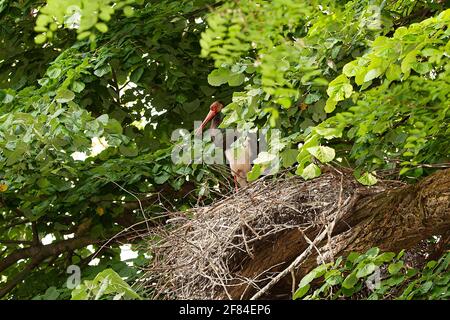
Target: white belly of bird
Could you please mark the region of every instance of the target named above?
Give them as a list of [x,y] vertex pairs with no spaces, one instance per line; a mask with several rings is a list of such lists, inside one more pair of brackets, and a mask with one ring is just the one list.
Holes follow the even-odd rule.
[[225,150],[225,155],[230,167],[232,173],[235,177],[240,186],[247,186],[247,173],[252,170],[251,163],[251,149],[248,140],[245,140],[241,145]]

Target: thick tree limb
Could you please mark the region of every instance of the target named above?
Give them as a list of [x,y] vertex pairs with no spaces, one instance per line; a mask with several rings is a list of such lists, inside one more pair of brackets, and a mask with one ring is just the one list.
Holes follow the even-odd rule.
[[40,243],[39,235],[38,231],[37,222],[35,221],[33,221],[32,224],[33,242],[32,240],[33,245],[38,246]]
[[23,270],[16,275],[10,280],[2,287],[0,289],[0,298],[2,298],[28,276],[33,270],[36,267],[42,262],[42,259],[32,259],[26,266]]
[[271,280],[260,290],[256,294],[251,297],[251,300],[257,300],[265,294],[277,283],[283,278],[287,276],[288,274],[293,273],[300,263],[304,261],[304,260],[310,253],[316,245],[326,237],[329,230],[325,229],[324,231],[319,234],[313,242],[311,242],[309,246],[285,269],[279,273]]
[[351,172],[329,168],[320,178],[307,181],[298,178],[280,177],[276,179],[269,178],[260,180],[234,194],[207,207],[193,208],[193,219],[187,219],[184,212],[173,216],[170,222],[176,226],[169,231],[165,228],[155,229],[155,238],[162,240],[151,244],[155,257],[149,267],[148,278],[156,292],[164,292],[167,297],[183,299],[211,299],[288,298],[292,289],[305,274],[320,263],[354,251],[363,252],[372,247],[376,246],[383,250],[394,251],[411,248],[433,235],[442,235],[450,230],[450,170],[442,170],[414,185],[385,181],[371,187],[365,187],[356,182]]
[[[319,253],[329,259],[334,256],[345,255],[352,251],[363,252],[373,246],[377,246],[386,251],[397,251],[410,248],[433,235],[444,234],[450,230],[450,170],[442,170],[414,185],[409,185],[399,188],[391,189],[358,198],[351,209],[346,212],[337,222],[331,237],[331,241],[324,239],[317,245],[319,252],[312,250],[308,257],[304,258],[304,253],[307,249],[308,245],[298,230],[291,230],[277,236],[271,245],[260,246],[253,259],[248,259],[238,272],[238,276],[250,278],[274,265],[281,264],[276,271],[280,272],[299,257],[303,255],[302,265],[296,272],[296,278],[299,279],[316,266]],[[243,286],[237,286],[228,291],[233,298],[249,298],[256,292]],[[276,281],[278,287],[274,292],[289,292],[292,285],[290,277],[285,277],[283,282],[279,276]],[[307,235],[309,239],[317,239],[319,228],[308,230]],[[257,294],[257,298],[263,295]]]
[[0,272],[1,272],[15,263],[19,260],[24,259],[30,259],[24,270],[20,272],[7,282],[4,286],[0,288],[0,298],[4,297],[9,292],[29,275],[31,271],[47,258],[57,256],[62,253],[72,250],[78,249],[97,242],[99,241],[88,237],[82,237],[62,241],[46,245],[37,245],[27,248],[18,250],[9,255],[0,262]]
[[19,244],[26,245],[32,245],[33,243],[32,241],[22,240],[14,240],[4,239],[0,239],[0,244],[9,245],[21,245]]
[[39,245],[17,250],[12,253],[3,259],[0,263],[0,272],[2,272],[6,269],[11,266],[18,261],[22,259],[35,258],[33,259],[40,260],[45,259],[51,256],[58,255],[66,251],[77,249],[98,242],[98,240],[88,237],[82,237],[80,238],[75,238],[62,241],[54,243],[47,245]]

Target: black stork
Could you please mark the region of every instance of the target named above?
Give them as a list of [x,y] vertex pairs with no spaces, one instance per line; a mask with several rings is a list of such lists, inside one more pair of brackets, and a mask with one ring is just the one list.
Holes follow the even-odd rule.
[[[252,170],[251,162],[252,152],[249,139],[247,136],[240,145],[236,147],[232,147],[230,146],[233,141],[225,141],[225,149],[224,153],[231,170],[234,179],[236,190],[238,185],[242,187],[247,185],[247,173]],[[223,105],[220,101],[215,101],[210,106],[210,111],[194,134],[201,135],[206,125],[211,122],[210,129],[217,129],[222,121],[223,118],[221,112]],[[216,147],[223,148],[222,141],[221,139],[219,144],[214,140]]]

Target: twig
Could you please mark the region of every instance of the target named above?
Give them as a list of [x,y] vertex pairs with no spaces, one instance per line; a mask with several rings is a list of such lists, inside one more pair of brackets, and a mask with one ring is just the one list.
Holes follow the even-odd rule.
[[312,243],[308,246],[306,250],[303,251],[301,255],[300,255],[286,268],[276,276],[267,284],[263,288],[250,298],[250,300],[256,300],[262,296],[266,293],[277,283],[288,274],[297,268],[304,260],[310,253],[314,246],[324,239],[327,235],[328,231],[327,228],[319,234]]
[[343,216],[345,212],[343,209],[348,203],[352,202],[351,200],[358,197],[349,197],[335,215],[334,220],[320,233],[300,255],[285,269],[281,272],[275,277],[249,300],[255,300],[259,298],[263,295],[290,272],[296,269],[309,255],[313,248],[325,238],[328,234],[332,232],[337,221]]
[[139,204],[139,207],[143,217],[146,224],[147,229],[150,230],[150,226],[149,225],[143,208],[141,200],[135,195],[131,192],[126,189],[114,181],[107,180],[118,186],[121,190],[122,190],[129,194],[136,199]]
[[295,293],[296,281],[295,272],[292,268],[291,272],[292,284],[291,293],[292,291],[292,295],[293,297]]

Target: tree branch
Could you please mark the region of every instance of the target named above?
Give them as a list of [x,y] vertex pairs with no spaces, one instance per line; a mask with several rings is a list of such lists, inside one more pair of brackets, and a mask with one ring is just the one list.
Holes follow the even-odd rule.
[[[318,250],[312,250],[297,228],[255,242],[252,249],[254,257],[236,259],[237,266],[229,265],[230,270],[236,270],[235,279],[252,279],[268,270],[276,273],[272,280],[262,284],[262,291],[258,291],[245,285],[232,285],[228,293],[235,299],[242,298],[247,299],[251,297],[258,298],[277,293],[285,294],[291,290],[292,284],[288,273],[295,268],[295,278],[300,279],[322,260],[329,261],[338,256],[343,256],[353,251],[363,252],[375,246],[384,251],[398,251],[411,248],[421,241],[435,235],[442,235],[442,246],[449,242],[446,235],[450,229],[450,169],[439,171],[417,183],[394,188],[390,185],[364,188],[356,189],[351,176],[347,177],[342,192],[352,199],[343,215],[338,218],[329,239],[325,239],[320,228],[311,228],[305,233],[308,238],[314,240]],[[338,215],[340,210],[330,212],[311,212],[312,216],[323,216],[323,221],[330,221]],[[296,201],[298,208],[302,208],[302,204],[314,200],[313,196],[301,195]],[[275,203],[272,211],[285,214],[283,204]],[[328,183],[327,188],[336,188],[340,185],[337,181]],[[226,299],[225,292],[219,296]],[[339,196],[333,201],[339,203]],[[316,192],[326,192],[324,189]],[[302,210],[304,215],[309,215]],[[440,252],[443,248],[437,248]]]
[[20,240],[14,240],[4,239],[0,239],[0,243],[6,245],[11,245],[9,244],[15,245],[24,244],[28,245],[32,245],[33,243],[32,241]]
[[18,261],[22,259],[35,258],[35,259],[40,258],[45,259],[49,257],[54,255],[58,255],[64,252],[69,250],[78,249],[83,247],[100,241],[89,237],[80,237],[66,240],[54,243],[47,245],[42,245],[34,246],[27,248],[17,250],[12,253],[0,262],[0,272],[2,272],[9,267]]
[[40,245],[39,232],[38,234],[37,223],[38,222],[34,221],[32,223],[32,228],[33,238],[32,242],[34,246],[36,246]]
[[42,262],[42,259],[33,259],[28,263],[25,268],[14,277],[10,280],[2,287],[0,289],[0,299],[2,298],[18,285],[21,282],[32,272],[32,270]]
[[120,95],[121,90],[117,79],[117,75],[115,70],[111,64],[110,65],[112,71],[113,87],[115,92],[117,96],[117,101],[116,101],[120,107],[122,104],[122,103]]

